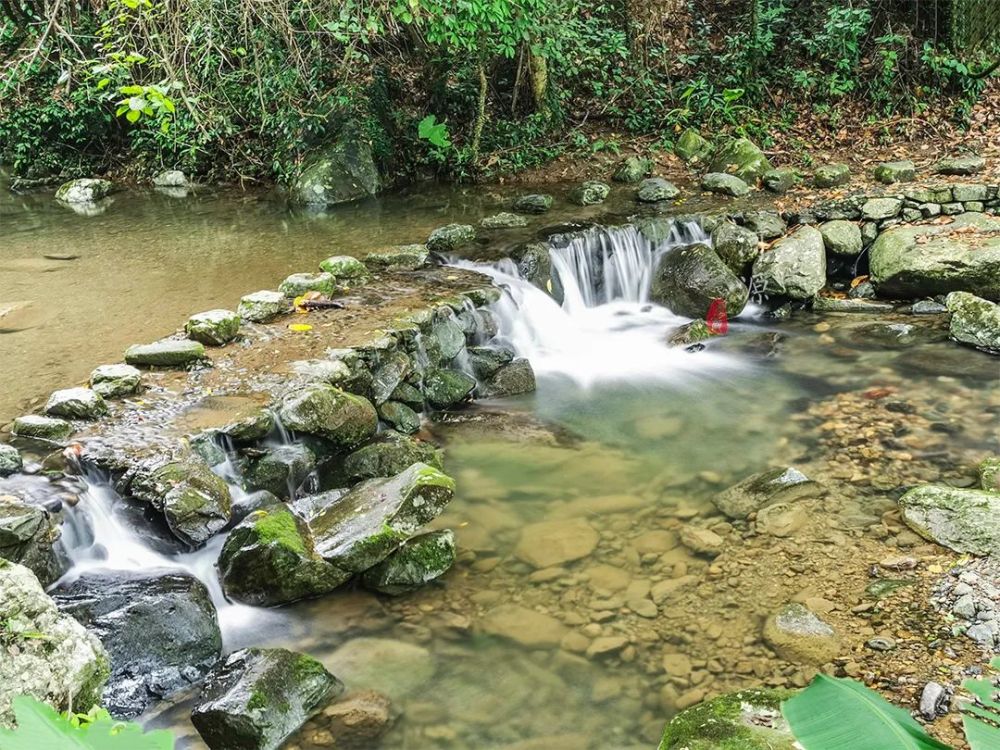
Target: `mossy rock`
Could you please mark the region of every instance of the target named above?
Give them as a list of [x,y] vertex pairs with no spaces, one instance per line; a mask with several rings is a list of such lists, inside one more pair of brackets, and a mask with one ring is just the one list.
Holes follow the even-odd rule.
[[356,283],[366,278],[369,274],[367,266],[360,260],[351,256],[332,256],[320,262],[319,266],[322,271],[331,274],[337,282],[349,282]]
[[514,228],[527,226],[528,220],[523,216],[515,213],[505,212],[502,212],[488,217],[484,217],[480,222],[480,226],[485,229]]
[[439,469],[443,468],[440,451],[431,444],[423,441],[411,438],[391,430],[387,430],[379,434],[375,441],[364,446],[345,457],[342,467],[343,476],[352,483],[363,480],[397,475],[416,462],[422,462]]
[[466,224],[453,223],[433,230],[427,241],[426,246],[430,251],[444,254],[456,252],[475,240],[476,234],[474,227]]
[[308,158],[300,175],[292,185],[291,192],[293,202],[306,205],[325,206],[354,201],[377,194],[381,188],[381,182],[369,144],[359,139],[342,139],[322,149]]
[[348,449],[360,444],[374,435],[377,429],[378,418],[375,408],[367,399],[338,389],[327,384],[315,383],[287,394],[280,403],[277,409],[279,420],[288,429],[324,438],[339,448]]
[[610,186],[603,182],[599,181],[586,181],[572,189],[570,196],[570,201],[578,205],[583,206],[595,205],[603,203],[607,198],[611,190]]
[[652,171],[653,163],[649,158],[634,156],[630,156],[623,159],[616,168],[613,174],[612,179],[617,182],[630,183],[634,184],[639,182]]
[[512,204],[513,210],[519,213],[538,214],[547,212],[553,204],[554,200],[552,196],[548,194],[530,194],[517,197]]
[[253,460],[245,476],[246,488],[252,490],[265,490],[280,498],[294,498],[297,490],[306,480],[316,467],[316,458],[312,451],[304,445],[296,443],[270,447],[263,455]]
[[279,290],[288,298],[295,298],[310,292],[317,292],[328,297],[332,296],[339,290],[336,280],[332,274],[325,272],[317,273],[298,273],[288,276],[279,286]]
[[754,183],[766,173],[772,169],[772,165],[758,146],[748,139],[744,138],[736,138],[725,141],[720,145],[710,161],[707,172],[716,173],[726,173],[734,175],[747,183]]
[[189,338],[211,346],[222,346],[235,339],[239,332],[242,318],[235,312],[221,309],[216,309],[196,314],[190,317],[185,326],[185,332]]
[[379,417],[400,433],[411,434],[421,430],[421,420],[419,414],[410,407],[400,401],[388,401],[378,407]]
[[665,728],[658,750],[795,750],[798,745],[781,713],[781,703],[793,695],[791,691],[766,689],[749,689],[719,696],[684,710],[670,721]]
[[1000,354],[1000,305],[965,292],[951,292],[946,299],[946,304],[951,316],[949,330],[951,337],[955,340],[993,354]]
[[441,368],[430,371],[424,381],[424,393],[429,404],[435,408],[444,409],[467,400],[475,390],[477,384],[476,379],[461,371],[447,368]]
[[691,318],[704,318],[714,298],[723,298],[726,303],[726,312],[732,316],[739,315],[748,300],[749,292],[747,287],[711,248],[704,244],[698,243],[674,249],[664,255],[654,273],[649,299],[666,307],[676,314]]
[[45,411],[48,416],[69,419],[91,420],[106,415],[108,411],[107,405],[99,393],[88,388],[76,387],[53,392],[45,405]]
[[904,522],[912,529],[925,538],[957,552],[981,555],[995,555],[1000,553],[1000,494],[983,490],[928,485],[909,490],[898,500]]
[[6,477],[18,472],[22,469],[23,465],[22,458],[18,450],[14,446],[0,442],[0,477]]
[[819,188],[828,188],[841,186],[850,182],[851,178],[851,171],[849,166],[841,163],[824,165],[816,169],[813,180],[815,186]]
[[411,592],[445,574],[454,563],[456,554],[454,534],[450,529],[446,529],[416,536],[407,541],[380,563],[362,574],[362,582],[367,588],[386,594],[396,596]]
[[672,199],[680,194],[680,190],[670,182],[662,178],[657,177],[653,177],[642,180],[639,186],[636,195],[638,201],[646,203],[652,203],[664,201]]
[[200,342],[187,339],[165,339],[160,341],[147,344],[133,345],[126,350],[124,357],[127,364],[139,366],[160,367],[184,367],[205,362],[206,358],[205,346]]
[[704,176],[702,180],[701,186],[703,190],[717,194],[733,197],[741,197],[746,195],[750,192],[750,188],[745,181],[735,175],[723,173],[709,173]]
[[675,154],[684,161],[688,163],[696,163],[705,161],[711,154],[713,148],[711,143],[702,136],[700,132],[692,128],[687,128],[679,137],[674,147]]
[[12,434],[17,437],[55,443],[63,443],[74,433],[74,426],[66,420],[38,415],[25,415],[15,419],[12,426]]
[[261,290],[242,297],[237,312],[243,320],[258,323],[266,323],[281,315],[291,312],[292,305],[288,298],[281,292],[268,290]]
[[423,267],[428,262],[428,247],[423,244],[410,244],[385,249],[369,253],[362,259],[367,268],[375,270],[396,271],[412,271]]
[[90,388],[104,398],[118,398],[134,394],[139,390],[141,383],[141,371],[131,365],[119,364],[101,365],[93,370],[89,379]]

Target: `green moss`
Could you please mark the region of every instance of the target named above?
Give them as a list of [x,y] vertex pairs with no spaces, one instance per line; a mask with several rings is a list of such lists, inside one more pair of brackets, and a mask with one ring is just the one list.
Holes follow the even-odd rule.
[[453,493],[457,485],[453,479],[439,470],[430,466],[426,466],[417,471],[415,483],[416,487],[437,487],[444,488]]
[[265,694],[259,689],[254,689],[251,694],[249,701],[247,703],[247,708],[251,710],[257,710],[266,708],[268,704],[268,700]]
[[[750,689],[720,696],[687,709],[679,714],[666,725],[658,750],[789,750],[794,747],[794,740],[780,716],[780,703],[792,695],[791,691],[759,689]],[[775,716],[775,728],[744,721],[743,714],[749,708],[756,712],[772,712]]]
[[309,552],[303,540],[294,516],[288,510],[274,510],[272,511],[259,511],[253,515],[260,515],[254,524],[254,529],[259,539],[263,542],[280,546],[299,555],[308,556]]

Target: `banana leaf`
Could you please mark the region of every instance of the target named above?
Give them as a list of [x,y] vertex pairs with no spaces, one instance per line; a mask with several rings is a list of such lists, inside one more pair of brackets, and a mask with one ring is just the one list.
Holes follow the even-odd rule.
[[[994,750],[1000,747],[1000,702],[998,702],[998,688],[1000,688],[1000,679],[995,676],[977,680],[966,680],[962,686],[971,694],[972,700],[960,700],[960,709],[963,715],[963,726],[967,741],[973,750]],[[1000,670],[1000,658],[992,660],[991,666],[996,670]]]

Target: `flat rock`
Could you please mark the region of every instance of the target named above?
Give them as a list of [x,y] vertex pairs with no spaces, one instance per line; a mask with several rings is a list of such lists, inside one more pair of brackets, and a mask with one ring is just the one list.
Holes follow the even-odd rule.
[[596,547],[599,540],[599,534],[586,520],[579,518],[547,521],[531,524],[523,528],[520,539],[513,553],[515,557],[537,568],[546,568],[586,557],[591,554]]
[[805,497],[816,497],[822,493],[822,488],[792,466],[770,470],[752,475],[719,493],[713,498],[713,502],[720,511],[731,518],[743,520],[750,514],[777,502],[789,503]]
[[519,605],[510,604],[497,607],[485,613],[479,624],[482,631],[488,634],[506,638],[529,648],[549,648],[558,646],[567,632],[567,628],[556,618]]
[[900,498],[899,503],[905,524],[922,536],[957,552],[985,555],[994,555],[1000,552],[1000,494],[981,490],[928,485],[910,490]]
[[814,665],[825,664],[837,656],[840,650],[840,643],[834,630],[802,604],[789,603],[768,618],[763,628],[763,640],[782,658],[791,662]]

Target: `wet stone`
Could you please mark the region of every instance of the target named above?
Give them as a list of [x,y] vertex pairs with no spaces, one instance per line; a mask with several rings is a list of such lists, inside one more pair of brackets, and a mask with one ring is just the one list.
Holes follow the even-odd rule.
[[304,445],[296,443],[269,447],[264,454],[254,459],[246,473],[245,482],[249,490],[265,490],[280,498],[294,498],[298,490],[310,475],[316,466],[316,458],[312,451]]
[[596,547],[599,540],[599,533],[584,519],[566,519],[562,520],[545,521],[527,525],[522,530],[519,542],[514,550],[514,556],[538,569],[550,567],[586,557],[591,554]]
[[428,239],[426,245],[427,249],[433,252],[446,254],[456,252],[464,246],[474,241],[476,237],[475,229],[470,225],[453,223],[433,230]]
[[510,604],[497,607],[487,612],[479,622],[479,626],[484,633],[505,638],[530,648],[550,648],[558,646],[567,632],[567,628],[554,617],[518,605]]
[[206,358],[205,346],[199,342],[187,339],[166,339],[150,344],[133,345],[125,351],[125,362],[131,365],[157,367],[182,367],[203,362]]
[[190,317],[185,326],[185,331],[188,337],[207,345],[216,346],[222,346],[236,338],[239,332],[241,319],[237,313],[221,309],[217,309],[196,314]]
[[789,603],[768,618],[763,631],[763,639],[780,657],[792,662],[819,665],[831,661],[840,652],[840,643],[834,630],[803,605],[796,603]]
[[291,311],[291,304],[285,295],[278,291],[263,290],[242,296],[237,312],[243,320],[258,323],[266,323],[281,315]]
[[61,443],[68,439],[74,432],[73,425],[66,420],[38,415],[25,415],[14,420],[12,427],[12,434],[18,437]]
[[337,282],[347,282],[356,283],[368,276],[368,269],[366,265],[356,258],[349,256],[332,256],[320,262],[319,266],[322,271],[331,274]]
[[102,365],[93,370],[89,379],[91,389],[104,398],[118,398],[134,394],[138,391],[141,383],[141,371],[130,365],[118,364]]
[[368,588],[386,594],[396,596],[411,592],[445,574],[454,563],[456,551],[453,531],[446,529],[416,536],[407,541],[380,563],[364,572],[362,582]]
[[4,477],[9,476],[20,471],[23,464],[19,451],[13,446],[4,443],[0,443],[0,477]]
[[366,266],[374,270],[397,271],[412,271],[423,267],[428,262],[428,246],[421,244],[409,244],[386,249],[366,254],[363,260]]
[[527,226],[528,220],[523,216],[518,214],[507,212],[502,212],[495,215],[483,218],[480,222],[480,226],[485,229],[511,228]]
[[741,197],[747,195],[751,188],[741,179],[733,175],[722,173],[709,173],[704,176],[701,183],[702,189],[709,192],[734,197]]
[[655,177],[642,180],[637,190],[636,197],[640,202],[651,203],[669,200],[680,194],[679,189],[671,183],[662,178]]
[[332,296],[337,290],[336,280],[332,274],[325,272],[318,273],[298,273],[288,276],[279,286],[279,291],[287,298],[295,298],[310,292],[316,292],[328,297]]
[[45,411],[48,416],[69,419],[95,419],[106,414],[108,410],[103,398],[96,392],[90,389],[78,387],[60,390],[52,393],[45,406]]
[[719,510],[731,518],[744,519],[750,514],[777,502],[788,503],[807,497],[815,497],[822,493],[821,487],[792,466],[767,471],[752,475],[725,490],[714,497],[713,502]]
[[610,186],[603,182],[597,181],[586,181],[572,189],[570,196],[570,200],[577,205],[586,206],[599,204],[604,202],[610,193]]
[[551,207],[553,203],[553,196],[546,194],[530,194],[517,197],[512,204],[513,210],[520,213],[539,214],[547,212]]
[[404,403],[396,401],[388,401],[378,407],[378,416],[385,422],[401,433],[410,434],[417,432],[421,427],[421,420],[420,415]]

